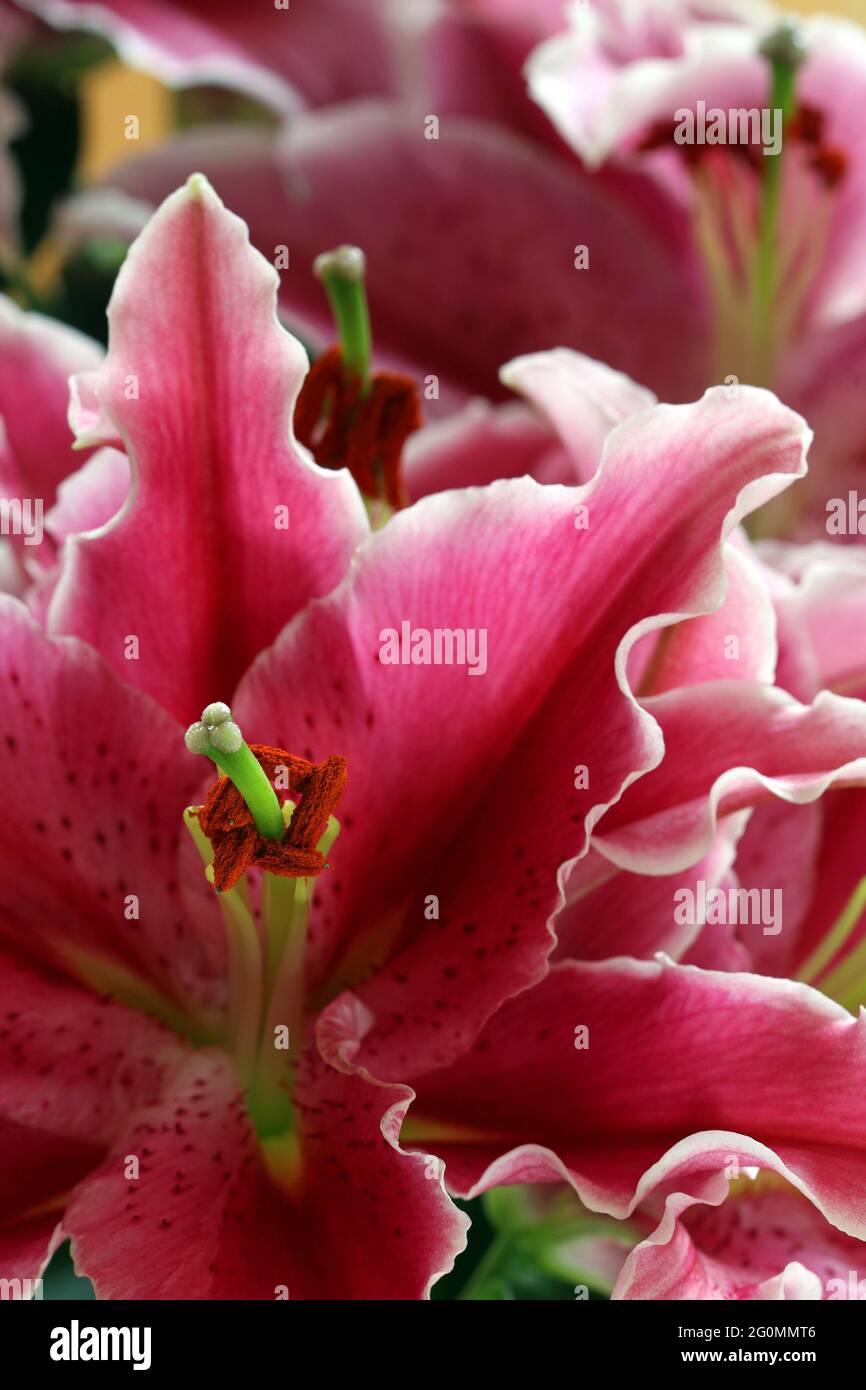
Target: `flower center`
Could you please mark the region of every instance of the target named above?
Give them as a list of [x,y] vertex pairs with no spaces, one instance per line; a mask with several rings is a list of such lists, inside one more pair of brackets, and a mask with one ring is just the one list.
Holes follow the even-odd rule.
[[[796,102],[796,73],[805,56],[796,26],[785,22],[759,48],[770,69],[769,107],[764,110],[698,110],[675,136],[691,177],[695,236],[707,274],[714,312],[717,358],[714,369],[720,380],[731,375],[752,385],[772,386],[779,354],[799,328],[809,307],[810,291],[825,254],[836,189],[846,173],[846,154],[824,141],[822,112]],[[659,125],[643,141],[643,149],[654,149],[671,142],[671,128]]]
[[314,270],[326,290],[338,330],[339,344],[314,362],[299,396],[294,419],[295,436],[310,449],[320,466],[335,469],[347,467],[367,500],[373,525],[382,525],[394,511],[409,503],[402,474],[402,452],[406,439],[421,423],[417,390],[410,378],[394,372],[370,373],[371,341],[370,320],[364,288],[365,258],[358,247],[343,246],[316,258]]
[[[340,830],[332,813],[346,785],[346,760],[333,756],[316,765],[269,745],[247,745],[226,704],[209,705],[185,736],[189,751],[207,754],[225,774],[208,792],[204,805],[188,809],[183,817],[205,863],[207,876],[217,893],[227,932],[229,985],[228,1045],[247,1098],[247,1108],[260,1139],[279,1151],[279,1165],[284,1173],[291,1160],[294,1126],[292,1094],[294,1071],[303,1045],[305,1021],[304,964],[312,879],[328,867],[325,859]],[[262,872],[256,883],[247,876],[253,868]]]

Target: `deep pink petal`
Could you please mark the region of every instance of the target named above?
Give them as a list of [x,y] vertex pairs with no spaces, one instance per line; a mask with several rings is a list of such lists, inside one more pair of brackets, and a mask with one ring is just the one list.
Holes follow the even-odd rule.
[[75,1182],[99,1164],[130,1108],[152,1098],[183,1053],[180,1043],[150,1019],[92,995],[3,951],[0,976],[0,1258],[4,1276],[35,1278],[45,1261],[66,1199]]
[[620,867],[639,872],[673,873],[693,862],[711,847],[719,818],[776,796],[795,805],[816,801],[832,786],[861,786],[866,778],[866,704],[824,691],[807,707],[775,688],[752,683],[728,681],[697,685],[647,700],[644,705],[658,721],[665,738],[665,758],[658,770],[632,787],[594,836],[594,847]]
[[[430,1181],[431,1166],[422,1155],[401,1153],[396,1137],[411,1093],[404,1087],[382,1087],[347,1063],[339,1071],[308,1050],[300,1066],[295,1092],[300,1172],[292,1179],[269,1175],[247,1116],[230,1060],[219,1052],[203,1051],[192,1057],[158,1102],[140,1111],[99,1172],[80,1184],[64,1217],[77,1261],[101,1297],[163,1299],[418,1299],[427,1297],[431,1283],[449,1268],[465,1242],[466,1220],[446,1198],[439,1173]],[[123,1176],[124,1154],[142,1155],[140,1182],[130,1183]]]
[[[751,975],[708,972],[682,966],[619,960],[595,965],[561,964],[539,985],[503,1006],[459,1064],[412,1081],[418,1097],[410,1113],[408,1137],[431,1144],[447,1163],[446,1179],[453,1191],[466,1193],[509,1182],[569,1180],[586,1206],[624,1218],[659,1188],[698,1195],[726,1189],[720,1174],[733,1164],[771,1168],[806,1195],[833,1225],[859,1239],[866,1237],[866,1219],[859,1196],[866,1174],[866,1122],[857,1084],[866,1056],[866,1015],[859,1020],[806,986]],[[575,1034],[581,1025],[588,1030],[582,1049]]]
[[[4,1272],[0,1277],[9,1281],[14,1292],[8,1293],[4,1297],[36,1298],[42,1296],[38,1281],[60,1239],[58,1228],[58,1213],[50,1212],[46,1214],[23,1217],[0,1226],[0,1268]],[[21,1281],[19,1289],[11,1282],[16,1280]]]
[[[755,807],[738,849],[736,867],[736,885],[746,890],[771,888],[780,892],[783,905],[783,931],[766,933],[760,923],[746,922],[737,924],[737,935],[748,951],[752,968],[763,974],[790,976],[809,951],[804,941],[832,926],[823,912],[810,930],[817,887],[819,896],[817,872],[825,818],[832,815],[833,803],[842,797],[848,805],[852,799],[866,800],[860,789],[853,791],[830,791],[820,802],[804,805],[792,805],[776,799]],[[839,883],[837,892],[828,884],[835,902],[841,896],[840,913],[844,904],[845,884]],[[859,867],[850,892],[862,874]]]
[[[360,990],[379,1021],[363,1050],[377,1076],[398,1076],[410,1054],[442,1062],[508,994],[537,978],[552,942],[545,925],[556,904],[556,876],[585,851],[587,832],[628,781],[658,762],[655,727],[635,710],[623,678],[628,648],[637,635],[722,602],[723,586],[721,538],[744,512],[802,470],[803,424],[764,393],[746,391],[736,404],[717,391],[691,407],[657,407],[616,427],[594,480],[580,491],[515,479],[465,493],[431,496],[399,515],[358,552],[350,577],[335,593],[306,611],[255,664],[238,694],[237,714],[248,733],[317,760],[337,752],[348,759],[348,788],[338,812],[344,830],[333,855],[334,870],[318,882],[310,980],[314,994],[355,983],[390,956],[391,964]],[[488,653],[486,675],[474,680],[464,665],[383,665],[378,658],[388,629],[399,633],[403,621],[415,628],[484,630]],[[436,1004],[436,1018],[419,1015],[409,1002],[416,995]],[[575,508],[585,505],[590,524],[577,530]]]
[[[757,808],[743,839],[737,865],[737,877],[745,888],[772,883],[782,888],[785,905],[785,930],[777,937],[765,937],[761,930],[742,924],[738,930],[754,961],[754,968],[770,975],[796,975],[815,949],[820,946],[842,914],[864,874],[866,859],[866,794],[859,788],[832,791],[818,806],[782,806]],[[825,961],[821,976],[835,969],[863,940],[866,930],[866,914],[862,914],[837,952]]]
[[556,921],[557,959],[602,960],[621,955],[647,959],[661,951],[679,960],[695,942],[702,930],[702,921],[678,922],[675,911],[677,890],[690,889],[699,902],[697,884],[702,881],[708,890],[721,885],[736,855],[737,817],[727,817],[721,824],[713,847],[696,865],[672,875],[653,876],[616,871],[596,887],[584,880],[583,868],[594,862],[597,870],[604,862],[598,854],[588,856],[577,868],[567,890],[566,904]]
[[[211,699],[230,699],[235,683],[249,661],[310,598],[331,588],[344,574],[353,546],[368,529],[361,498],[348,474],[322,471],[292,439],[291,412],[308,363],[302,347],[275,323],[276,274],[248,245],[245,226],[227,211],[204,180],[195,177],[161,208],[128,256],[116,283],[109,314],[111,332],[109,355],[94,387],[99,404],[123,438],[136,481],[122,514],[97,533],[66,542],[62,573],[49,610],[49,630],[81,636],[101,651],[112,668],[188,724]],[[139,660],[124,659],[127,635],[139,638]]]
[[800,1193],[789,1187],[769,1187],[743,1179],[725,1198],[721,1190],[701,1206],[688,1196],[674,1195],[667,1200],[664,1216],[657,1229],[628,1255],[612,1295],[613,1299],[666,1300],[794,1300],[849,1297],[858,1297],[859,1281],[866,1276],[866,1244],[836,1231]]
[[100,988],[99,978],[87,973],[98,965],[109,972],[100,987],[109,992],[120,971],[181,1007],[218,1003],[223,952],[216,908],[207,935],[189,929],[178,884],[178,849],[184,832],[181,814],[200,788],[203,770],[183,747],[183,729],[149,699],[117,681],[95,652],[75,641],[49,639],[35,626],[20,603],[4,597],[0,601],[0,684],[4,698],[4,733],[0,745],[0,780],[9,791],[0,804],[2,867],[0,874],[0,932]]

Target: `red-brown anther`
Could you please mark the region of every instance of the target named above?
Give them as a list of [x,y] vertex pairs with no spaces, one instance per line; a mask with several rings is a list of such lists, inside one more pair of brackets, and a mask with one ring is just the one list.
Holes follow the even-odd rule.
[[674,139],[675,124],[669,121],[659,120],[652,124],[638,145],[638,151],[643,152],[650,152],[656,149],[667,147]]
[[303,386],[295,409],[294,426],[297,438],[310,449],[319,465],[330,469],[348,468],[366,497],[386,500],[394,511],[409,504],[400,467],[404,442],[421,425],[421,414],[415,382],[401,374],[389,372],[374,373],[364,385],[359,377],[345,373],[340,349],[335,346],[315,361]]
[[820,109],[802,103],[788,119],[785,126],[785,136],[803,143],[817,145],[821,142],[824,125],[824,117]]
[[325,867],[324,857],[316,847],[343,792],[347,778],[347,765],[344,758],[335,755],[316,765],[269,745],[250,744],[249,748],[272,783],[278,769],[287,768],[289,787],[278,797],[283,803],[291,792],[301,795],[283,840],[270,839],[260,834],[243,797],[228,777],[222,777],[211,788],[198,814],[202,829],[212,844],[214,885],[218,891],[228,891],[250,866],[256,866],[276,875],[288,877],[316,877]]
[[817,173],[827,188],[835,188],[844,177],[848,166],[848,157],[844,152],[836,147],[828,146],[821,146],[816,152],[811,162],[811,166]]
[[[809,166],[816,171],[828,189],[836,187],[846,174],[849,162],[848,157],[842,149],[822,142],[826,123],[824,113],[818,108],[802,103],[784,122],[784,138],[786,142],[795,142],[804,147],[804,155],[808,155]],[[712,151],[719,147],[697,143],[678,144],[673,136],[677,126],[668,121],[658,121],[652,124],[638,146],[639,151],[648,152],[671,147],[675,148],[689,166],[695,167]],[[766,170],[764,145],[760,142],[737,142],[724,147],[735,157],[746,162],[759,174]]]

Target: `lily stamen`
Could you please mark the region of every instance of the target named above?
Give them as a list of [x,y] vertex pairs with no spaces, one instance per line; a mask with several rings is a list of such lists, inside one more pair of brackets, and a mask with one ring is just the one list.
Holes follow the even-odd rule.
[[[185,819],[205,862],[206,873],[220,897],[229,948],[228,1040],[240,1079],[246,1090],[248,1111],[261,1138],[291,1137],[294,1114],[291,1097],[294,1069],[303,1044],[305,1005],[304,965],[312,879],[327,867],[326,857],[340,829],[332,813],[346,784],[346,761],[337,755],[317,765],[270,745],[246,744],[227,704],[208,705],[185,736],[189,751],[208,754],[225,774],[210,789],[202,806],[188,809]],[[262,933],[257,930],[245,875],[251,866],[263,870],[261,902]],[[286,794],[282,803],[274,783]],[[288,1044],[277,1043],[282,1034]]]
[[416,386],[409,377],[393,372],[370,373],[371,347],[370,321],[364,285],[365,259],[358,247],[342,246],[318,257],[313,268],[326,289],[338,331],[339,345],[325,352],[313,364],[297,401],[294,423],[296,437],[310,449],[319,466],[335,469],[347,467],[367,500],[377,508],[372,520],[380,523],[408,503],[401,465],[403,447],[408,436],[422,424]]

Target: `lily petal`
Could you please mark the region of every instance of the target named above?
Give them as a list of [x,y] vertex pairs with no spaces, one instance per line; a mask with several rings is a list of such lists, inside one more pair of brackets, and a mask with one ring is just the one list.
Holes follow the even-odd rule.
[[591,965],[557,964],[541,984],[504,1005],[458,1065],[411,1081],[418,1096],[410,1116],[413,1134],[436,1140],[453,1192],[474,1195],[496,1185],[525,1181],[569,1180],[586,1206],[622,1218],[630,1215],[658,1189],[701,1197],[728,1190],[722,1172],[752,1166],[772,1169],[805,1195],[835,1227],[858,1239],[866,1238],[866,1215],[859,1197],[866,1174],[866,1122],[856,1082],[866,1058],[866,1016],[858,1020],[809,987],[747,974],[716,973],[672,964],[617,960]]
[[[195,176],[162,206],[128,256],[111,297],[109,355],[94,387],[99,404],[124,441],[135,481],[122,514],[92,535],[69,538],[48,617],[50,631],[80,636],[99,650],[122,678],[148,692],[185,723],[218,691],[227,700],[247,663],[303,604],[341,579],[355,543],[369,530],[359,493],[348,474],[321,471],[291,436],[292,409],[308,363],[302,347],[275,322],[277,275],[249,246],[243,223],[226,211],[205,180]],[[126,661],[123,646],[129,633],[138,637],[139,660]]]
[[725,1199],[720,1192],[703,1205],[680,1193],[667,1199],[664,1216],[657,1229],[628,1255],[611,1296],[616,1300],[815,1300],[823,1297],[848,1298],[851,1286],[858,1298],[859,1281],[866,1275],[866,1244],[837,1231],[798,1191],[784,1185],[768,1186],[742,1179]]
[[[272,1147],[268,1173],[228,1057],[205,1050],[193,1055],[158,1102],[140,1112],[99,1171],[78,1185],[64,1219],[79,1266],[93,1280],[98,1297],[166,1299],[374,1299],[425,1298],[433,1281],[449,1268],[465,1242],[466,1218],[454,1208],[422,1156],[400,1152],[396,1136],[411,1093],[404,1087],[381,1087],[347,1063],[335,1070],[309,1048],[302,1058],[296,1083],[297,1151],[282,1164],[278,1146]],[[139,1182],[131,1184],[123,1176],[124,1154],[142,1154]]]
[[[642,634],[722,602],[722,539],[744,511],[802,471],[803,424],[763,392],[745,392],[737,404],[715,391],[694,407],[657,407],[616,427],[594,480],[580,490],[508,480],[486,489],[429,497],[402,513],[358,552],[350,577],[330,597],[310,607],[254,665],[238,693],[236,713],[252,737],[268,736],[314,761],[336,752],[348,758],[349,782],[339,813],[343,828],[336,868],[317,883],[309,985],[320,1004],[348,985],[357,986],[379,1021],[364,1043],[364,1056],[379,1077],[398,1077],[410,1054],[441,1062],[509,995],[538,978],[553,941],[546,924],[558,903],[556,882],[585,851],[587,834],[628,783],[659,762],[656,725],[637,710],[624,675],[629,646]],[[485,632],[485,678],[473,679],[465,665],[383,664],[387,633],[402,634],[404,622],[410,629]],[[449,1027],[405,1007],[416,991],[448,1016]],[[588,529],[575,529],[575,510],[587,506]],[[358,981],[389,959],[366,987]]]
[[145,991],[143,999],[173,1003],[175,1009],[218,1006],[222,939],[218,931],[192,932],[184,911],[179,887],[178,856],[184,807],[192,803],[201,783],[201,767],[182,751],[183,729],[147,697],[116,680],[102,660],[81,642],[48,639],[17,600],[1,597],[0,685],[4,692],[4,736],[0,746],[0,777],[16,793],[1,804],[3,870],[0,874],[0,934],[106,993]]
[[46,1263],[69,1190],[82,1176],[97,1167],[130,1107],[157,1095],[162,1079],[183,1054],[182,1045],[154,1022],[104,999],[99,1000],[77,987],[4,950],[0,975],[0,1265],[0,1276],[10,1278],[37,1278]]

